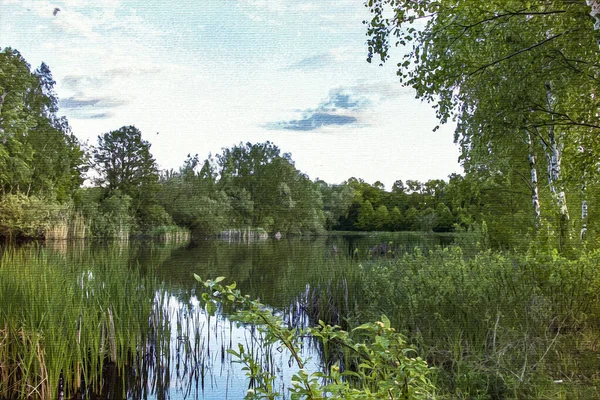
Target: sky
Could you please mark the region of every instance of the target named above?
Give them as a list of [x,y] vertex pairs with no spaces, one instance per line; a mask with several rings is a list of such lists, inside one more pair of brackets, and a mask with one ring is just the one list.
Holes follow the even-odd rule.
[[[367,63],[366,27],[362,22],[370,16],[361,0],[225,0],[212,2],[200,0],[0,0],[0,48],[11,47],[18,50],[35,69],[42,61],[49,65],[55,80],[61,115],[67,117],[76,136],[92,145],[97,144],[98,135],[129,125],[135,125],[152,145],[151,150],[161,169],[179,169],[188,154],[198,154],[201,159],[243,142],[255,143],[269,141],[292,155],[296,167],[311,178],[337,184],[354,177],[373,183],[380,180],[389,191],[394,181],[441,179],[462,171],[458,163],[459,149],[453,142],[454,125],[448,124],[433,132],[438,122],[430,105],[415,98],[414,90],[400,86],[393,61],[381,66]],[[402,48],[393,52],[399,57]]]

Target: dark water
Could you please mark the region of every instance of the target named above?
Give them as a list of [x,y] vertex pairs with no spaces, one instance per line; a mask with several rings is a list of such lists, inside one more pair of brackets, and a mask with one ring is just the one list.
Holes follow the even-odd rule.
[[[198,302],[199,285],[192,274],[208,279],[224,276],[227,282],[236,282],[241,292],[258,299],[282,315],[286,321],[299,325],[311,323],[310,313],[302,303],[302,297],[316,287],[346,287],[345,292],[338,295],[360,307],[360,299],[353,299],[347,281],[355,282],[358,265],[372,259],[388,259],[413,251],[416,246],[424,250],[441,245],[448,245],[453,239],[452,235],[400,234],[342,235],[247,242],[235,242],[213,239],[182,245],[168,245],[149,242],[134,242],[122,243],[48,242],[45,246],[51,254],[64,258],[75,264],[85,264],[91,260],[110,256],[117,268],[139,267],[145,274],[156,274],[163,285],[157,289],[163,314],[168,316],[171,331],[170,351],[140,376],[139,370],[132,376],[114,376],[108,370],[106,390],[98,394],[98,398],[137,398],[163,399],[204,398],[209,399],[244,398],[249,384],[242,367],[225,351],[230,348],[237,349],[239,344],[253,351],[269,370],[277,376],[276,384],[284,395],[292,375],[298,370],[290,361],[290,355],[280,348],[266,348],[253,327],[234,324],[224,314],[209,318]],[[314,371],[319,369],[319,353],[307,338],[303,355],[312,359],[307,368]],[[345,282],[345,286],[336,285],[341,281]]]

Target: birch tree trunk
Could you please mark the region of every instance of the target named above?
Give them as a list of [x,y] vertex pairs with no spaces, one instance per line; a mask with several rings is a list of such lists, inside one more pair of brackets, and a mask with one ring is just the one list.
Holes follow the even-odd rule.
[[541,218],[541,209],[539,197],[539,191],[537,170],[536,159],[533,148],[533,142],[531,133],[528,129],[527,134],[528,156],[530,167],[531,191],[533,211],[534,211],[534,222],[536,229],[539,227],[539,222]]
[[[547,141],[540,136],[541,141],[547,160],[547,176],[551,194],[558,212],[558,225],[560,248],[565,244],[568,232],[568,221],[570,220],[564,187],[560,180],[561,176],[562,145],[559,141],[555,132],[555,125],[550,124],[547,129]],[[545,83],[547,95],[547,108],[550,113],[554,113],[553,104],[553,96],[550,83]]]
[[[588,205],[586,197],[586,181],[587,175],[584,166],[584,170],[582,174],[581,195],[582,195],[581,210],[581,216],[582,226],[580,232],[580,238],[582,241],[585,240],[587,231],[588,209]],[[582,154],[585,153],[585,148],[580,145],[579,150]]]

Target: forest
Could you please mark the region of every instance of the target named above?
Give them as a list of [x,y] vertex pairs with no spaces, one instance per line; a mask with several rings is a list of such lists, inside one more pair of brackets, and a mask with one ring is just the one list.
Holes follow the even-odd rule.
[[340,184],[329,184],[321,180],[314,181],[295,167],[291,154],[282,152],[274,143],[240,143],[202,161],[197,154],[189,154],[178,170],[160,170],[151,152],[150,144],[135,126],[125,126],[99,135],[96,144],[81,143],[70,129],[67,119],[59,116],[58,99],[54,91],[55,82],[46,63],[33,70],[17,50],[6,48],[1,52],[2,88],[0,167],[0,234],[6,238],[125,238],[133,235],[150,236],[183,231],[205,236],[216,235],[226,231],[245,231],[301,235],[320,234],[333,230],[352,231],[424,231],[447,232],[473,229],[485,221],[497,245],[510,246],[510,237],[501,233],[507,229],[525,234],[535,226],[534,213],[530,211],[529,182],[523,178],[527,165],[503,173],[482,167],[465,175],[452,174],[447,180],[431,180],[426,182],[397,180],[388,191],[381,182],[368,183],[355,176]]

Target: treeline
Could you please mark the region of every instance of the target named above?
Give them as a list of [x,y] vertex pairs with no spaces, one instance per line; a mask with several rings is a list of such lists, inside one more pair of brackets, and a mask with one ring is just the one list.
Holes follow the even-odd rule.
[[162,174],[160,182],[161,188],[157,196],[158,200],[172,217],[175,222],[196,232],[211,234],[228,229],[240,230],[253,229],[262,229],[268,232],[278,232],[298,234],[305,233],[321,233],[324,229],[324,219],[322,202],[318,186],[304,174],[296,169],[289,153],[281,153],[277,147],[269,142],[256,144],[246,143],[228,148],[214,158],[210,156],[201,164],[197,155],[189,155],[183,166],[177,171],[168,171]]
[[[491,168],[489,163],[470,168],[465,176],[454,174],[445,180],[395,182],[389,191],[379,182],[369,184],[355,177],[335,186],[319,180],[314,181],[296,168],[290,154],[281,152],[273,143],[240,143],[202,161],[198,155],[189,155],[178,170],[160,171],[151,151],[150,144],[134,126],[125,126],[99,136],[95,146],[81,144],[73,134],[66,119],[58,116],[58,102],[50,69],[44,64],[34,71],[16,50],[8,48],[0,52],[0,223],[0,236],[45,238],[159,236],[196,234],[212,235],[227,231],[234,234],[262,236],[268,233],[317,234],[332,230],[355,231],[398,231],[413,230],[443,232],[459,230],[483,229],[491,245],[511,247],[540,227],[540,219],[532,205],[527,156],[507,159],[506,168]],[[585,218],[587,235],[596,232],[594,207]],[[93,170],[93,187],[81,187],[89,170]],[[595,189],[591,184],[586,187],[586,202],[594,200]],[[540,194],[537,202],[546,203],[550,195]],[[581,198],[572,195],[569,201],[582,202]],[[546,218],[548,233],[552,219]]]

